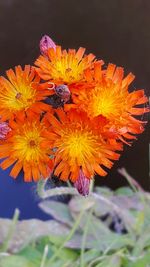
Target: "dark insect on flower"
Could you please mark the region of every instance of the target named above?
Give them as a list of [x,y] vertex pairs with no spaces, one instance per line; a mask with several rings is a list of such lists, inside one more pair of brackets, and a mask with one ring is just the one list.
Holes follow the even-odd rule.
[[62,107],[63,107],[64,103],[62,102],[60,97],[58,95],[54,94],[50,96],[45,99],[44,102],[45,103],[49,105],[50,105],[55,109]]
[[69,101],[71,94],[69,89],[67,85],[61,84],[63,85],[60,85],[56,86],[54,90],[55,90],[56,94],[60,97],[63,103],[67,103]]

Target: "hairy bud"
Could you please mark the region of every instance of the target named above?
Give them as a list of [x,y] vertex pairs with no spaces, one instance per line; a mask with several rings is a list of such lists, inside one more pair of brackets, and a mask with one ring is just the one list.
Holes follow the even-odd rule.
[[0,122],[0,140],[6,139],[5,138],[7,134],[8,134],[8,131],[9,133],[11,129],[9,128],[11,127],[9,127],[7,122]]
[[56,46],[52,39],[47,35],[45,35],[41,38],[40,43],[40,48],[41,54],[45,55],[46,56],[47,56],[47,52],[48,48],[52,48],[56,49]]
[[87,178],[82,171],[81,169],[79,175],[79,176],[77,180],[74,184],[75,187],[81,195],[86,196],[89,194],[90,181],[91,180]]

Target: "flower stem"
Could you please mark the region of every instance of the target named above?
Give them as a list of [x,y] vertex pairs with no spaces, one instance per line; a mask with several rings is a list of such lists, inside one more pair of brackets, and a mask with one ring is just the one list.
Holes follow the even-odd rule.
[[52,264],[59,254],[61,250],[62,250],[65,245],[65,243],[69,241],[74,234],[78,227],[80,223],[80,221],[85,211],[83,210],[81,210],[81,211],[71,230],[67,237],[65,239],[62,244],[56,251],[53,255],[48,262],[48,266],[52,266],[49,264]]
[[87,235],[89,226],[89,224],[91,217],[93,209],[92,208],[89,212],[86,224],[85,224],[83,236],[82,240],[81,249],[80,265],[81,267],[85,267],[84,264],[84,257],[85,247]]
[[46,260],[48,253],[48,251],[49,249],[47,244],[44,249],[44,251],[41,263],[40,267],[44,267],[46,262]]

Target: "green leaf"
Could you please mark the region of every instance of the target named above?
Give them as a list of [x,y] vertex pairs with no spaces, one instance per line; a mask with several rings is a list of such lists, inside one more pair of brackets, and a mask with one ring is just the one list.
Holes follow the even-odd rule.
[[101,261],[96,265],[94,266],[97,267],[121,267],[122,263],[121,257],[119,255],[115,254],[113,255],[108,257],[102,261]]
[[[96,238],[99,237],[99,238],[101,237],[105,237],[103,236],[111,234],[111,230],[105,225],[105,223],[100,220],[100,219],[93,215],[91,215],[90,222],[88,229],[88,234],[93,234],[91,235],[95,234]],[[83,217],[82,217],[80,222],[80,226],[84,232],[84,228],[89,215],[88,212],[85,212]]]
[[134,247],[132,255],[135,257],[135,256],[139,256],[146,247],[150,247],[150,226],[146,228],[145,231],[142,232],[142,233],[136,241],[136,246]]
[[36,265],[39,264],[40,260],[41,262],[43,252],[41,253],[35,248],[34,247],[30,245],[31,246],[28,246],[19,253],[18,255],[28,259],[30,261],[36,264]]
[[93,189],[96,189],[94,191],[99,194],[101,195],[108,196],[112,196],[113,194],[113,192],[110,188],[106,187],[97,187],[97,186]]
[[[29,244],[35,241],[39,238],[46,236],[50,236],[53,235],[57,237],[58,236],[66,236],[70,231],[70,229],[65,225],[58,222],[54,220],[46,221],[42,221],[35,219],[30,219],[32,220],[28,220],[20,221],[17,223],[15,231],[12,237],[9,241],[9,252],[15,252],[15,253],[21,250]],[[3,242],[11,224],[11,220],[0,219],[0,243],[4,243]]]
[[115,195],[121,195],[130,196],[134,196],[132,195],[136,193],[134,192],[133,191],[130,187],[128,187],[124,186],[124,187],[119,188],[115,191]]
[[[79,255],[78,254],[76,251],[68,248],[63,248],[59,253],[58,258],[64,261],[67,261],[69,259],[71,261],[72,261],[76,260]],[[57,249],[57,247],[53,247],[53,250],[54,254]]]
[[[85,248],[88,249],[99,249],[99,251],[105,251],[105,249],[110,248],[108,249],[113,250],[121,248],[125,246],[134,246],[134,241],[129,234],[124,235],[120,235],[111,231],[105,224],[105,223],[93,215],[91,215],[87,236],[85,244]],[[80,235],[77,233],[67,242],[66,246],[72,248],[81,248],[83,231],[88,217],[88,212],[84,212],[84,216],[81,218],[80,223],[80,228],[82,229],[82,233]],[[76,216],[74,213],[74,218],[75,220]]]
[[143,255],[133,258],[132,262],[126,264],[125,267],[149,267],[150,265],[150,251],[147,252]]
[[99,252],[100,251],[104,252],[106,250],[110,251],[114,251],[127,246],[133,247],[134,245],[134,243],[131,239],[129,235],[121,235],[113,233],[112,233],[99,238],[99,241],[97,238],[97,241],[94,235],[92,239],[92,237],[88,240],[87,241],[86,245],[88,246],[89,244],[90,248],[99,248]]
[[79,197],[74,197],[70,200],[69,205],[69,209],[71,210],[71,214],[74,213],[76,214],[81,212],[81,210],[85,210],[85,211],[90,209],[90,208],[94,206],[96,201],[95,200],[93,197],[89,196],[86,198],[81,197],[83,196],[77,196]]
[[48,201],[48,200],[40,203],[39,206],[44,212],[52,216],[53,216],[54,219],[58,220],[58,221],[66,224],[70,226],[72,226],[73,222],[68,206],[67,204],[61,203],[57,201]]
[[37,267],[38,265],[32,262],[26,258],[22,256],[13,255],[11,256],[4,257],[0,259],[0,266],[3,267]]
[[46,245],[50,246],[49,247],[48,253],[48,257],[50,257],[51,256],[53,252],[51,248],[51,244],[48,236],[44,237],[38,239],[35,244],[36,248],[36,250],[42,254],[43,254],[43,252],[45,248]]
[[74,266],[70,260],[68,259],[67,261],[57,260],[54,262],[52,262],[54,263],[50,266],[48,262],[44,267],[76,267],[78,266]]
[[92,249],[88,250],[85,252],[84,253],[84,263],[88,263],[100,256],[101,256],[101,254],[98,248],[96,249]]
[[49,241],[53,244],[57,246],[61,245],[65,239],[67,235],[62,235],[64,234],[60,235],[57,236],[55,235],[50,235],[49,237]]

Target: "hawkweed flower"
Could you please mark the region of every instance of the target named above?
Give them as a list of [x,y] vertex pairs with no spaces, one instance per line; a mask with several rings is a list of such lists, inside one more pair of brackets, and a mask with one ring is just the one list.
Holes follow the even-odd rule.
[[6,72],[8,79],[5,78],[1,76],[0,79],[0,114],[3,120],[6,120],[11,119],[18,114],[18,115],[24,113],[25,110],[28,113],[41,113],[42,111],[46,111],[50,110],[50,107],[41,101],[43,100],[50,94],[50,90],[45,89],[44,86],[39,84],[40,79],[39,77],[35,72],[34,68],[28,65],[27,64],[23,70],[20,66],[15,67],[15,72],[11,69],[7,71]]
[[85,53],[85,49],[81,47],[76,51],[75,49],[63,50],[60,45],[55,47],[57,48],[49,48],[47,52],[47,57],[40,55],[38,59],[35,61],[36,69],[36,70],[39,75],[43,80],[52,82],[56,85],[65,84],[69,86],[70,90],[72,86],[74,87],[80,82],[84,80],[84,71],[91,66],[95,58],[96,57],[92,54],[84,55]]
[[[103,167],[111,168],[113,164],[112,160],[118,160],[120,155],[114,151],[117,150],[121,150],[122,146],[120,143],[114,144],[107,142],[100,133],[100,131],[96,129],[88,118],[85,113],[78,113],[74,111],[66,114],[63,110],[60,109],[56,111],[56,116],[49,113],[47,113],[46,117],[49,122],[51,126],[47,134],[47,138],[49,141],[49,145],[51,148],[55,147],[56,149],[54,161],[54,175],[60,176],[60,179],[65,181],[69,179],[73,182],[76,182],[81,172],[88,178],[86,179],[91,179],[96,173],[104,177],[107,173]],[[47,141],[46,144],[47,147]]]
[[44,136],[45,126],[44,122],[41,121],[33,116],[34,117],[24,117],[24,120],[14,120],[10,122],[11,131],[8,136],[6,140],[0,146],[0,157],[1,159],[5,158],[1,164],[1,169],[5,169],[13,165],[10,175],[15,178],[18,176],[19,172],[23,169],[24,173],[24,181],[29,182],[33,180],[38,181],[41,177],[46,178],[49,176],[52,165],[52,161],[49,156],[51,152],[48,146],[43,149],[42,143],[47,141]]
[[56,45],[53,41],[48,35],[45,35],[41,38],[40,43],[40,50],[41,54],[47,56],[47,52],[49,48],[53,48],[54,50],[56,49]]
[[22,169],[24,173],[25,182],[38,181],[41,177],[46,178],[52,173],[64,181],[70,180],[81,195],[88,195],[90,183],[95,174],[102,176],[107,175],[107,169],[111,168],[115,160],[119,159],[124,143],[129,144],[129,140],[136,139],[136,134],[142,133],[144,129],[145,121],[140,120],[140,116],[149,111],[147,106],[148,99],[145,95],[143,89],[129,92],[129,87],[134,79],[134,75],[130,73],[124,78],[124,69],[109,63],[107,67],[103,67],[103,61],[96,59],[93,54],[85,54],[85,49],[81,47],[77,50],[73,49],[63,50],[61,46],[57,46],[49,36],[44,35],[40,42],[40,50],[41,54],[35,62],[35,68],[28,65],[23,69],[18,65],[13,72],[12,68],[6,72],[7,78],[0,77],[0,114],[2,122],[0,122],[0,159],[3,159],[0,165],[4,170],[12,165],[10,176],[16,178]]
[[10,131],[11,130],[10,127],[9,127],[7,122],[0,122],[0,140],[1,140],[5,139],[7,135]]
[[129,86],[134,79],[134,76],[131,72],[127,77],[123,78],[124,71],[122,67],[117,67],[110,63],[104,73],[100,69],[92,75],[94,78],[92,79],[89,72],[87,74],[87,79],[89,79],[89,88],[83,86],[80,91],[74,90],[73,98],[73,102],[70,106],[69,104],[64,107],[66,111],[72,108],[79,109],[87,113],[91,119],[101,116],[105,117],[108,123],[105,128],[106,132],[110,135],[118,137],[125,141],[125,139],[133,139],[136,137],[133,135],[141,133],[144,129],[144,122],[139,120],[136,116],[141,115],[149,111],[149,108],[144,106],[148,102],[148,98],[144,94],[144,90],[139,90],[131,92],[127,91]]

